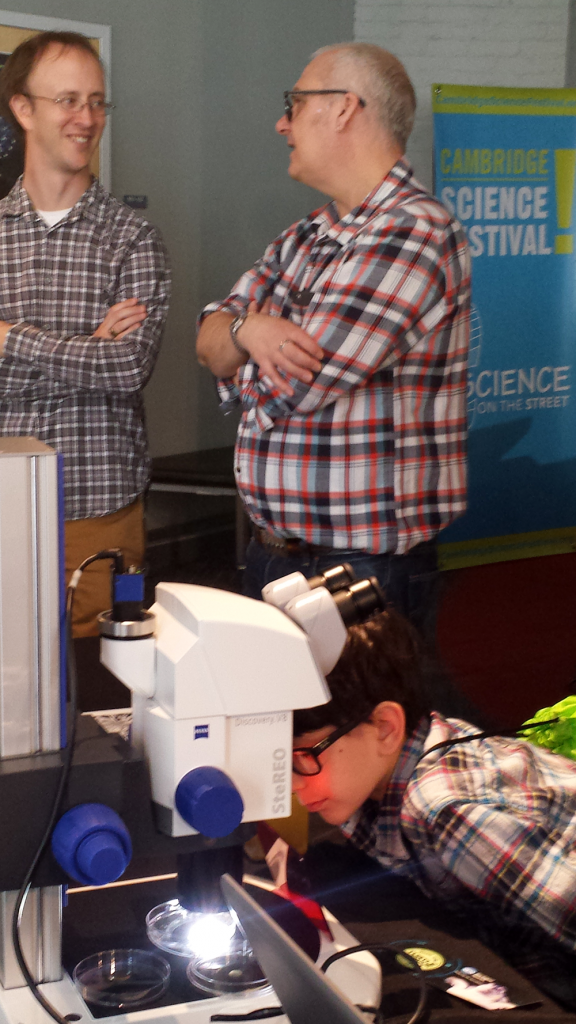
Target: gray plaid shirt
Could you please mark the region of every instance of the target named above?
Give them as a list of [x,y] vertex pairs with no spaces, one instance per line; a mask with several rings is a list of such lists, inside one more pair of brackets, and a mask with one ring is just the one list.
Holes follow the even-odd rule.
[[[0,435],[31,435],[64,454],[65,519],[77,519],[106,515],[132,502],[145,488],[150,477],[142,393],[155,364],[167,311],[170,281],[166,250],[155,229],[105,191],[96,179],[64,219],[50,229],[33,207],[20,180],[0,205],[0,319],[16,325],[9,331],[0,365]],[[117,342],[92,336],[113,304],[134,296],[147,306],[147,316],[142,326]]]

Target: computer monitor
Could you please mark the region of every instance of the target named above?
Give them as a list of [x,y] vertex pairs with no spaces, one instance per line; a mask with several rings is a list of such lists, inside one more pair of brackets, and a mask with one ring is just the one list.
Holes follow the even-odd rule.
[[222,890],[227,903],[237,916],[257,958],[266,976],[273,987],[291,1024],[366,1024],[366,1019],[353,1005],[329,980],[283,930],[277,925],[230,875],[223,875],[221,881]]

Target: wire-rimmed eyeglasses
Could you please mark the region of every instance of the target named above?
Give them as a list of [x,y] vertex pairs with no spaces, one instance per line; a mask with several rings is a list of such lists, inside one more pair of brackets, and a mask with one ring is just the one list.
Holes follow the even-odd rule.
[[113,110],[115,105],[98,97],[83,101],[78,96],[49,97],[33,94],[23,93],[28,98],[34,100],[42,99],[56,104],[63,112],[71,114],[79,114],[86,105],[95,116],[105,117]]
[[[340,94],[345,95],[351,90],[337,89],[301,90],[295,89],[284,92],[284,111],[287,119],[290,123],[293,116],[294,98],[309,95],[321,95]],[[358,96],[359,103],[361,107],[365,107],[367,102]]]
[[351,732],[360,724],[367,721],[369,716],[365,713],[361,717],[354,719],[352,722],[338,728],[328,736],[311,747],[304,747],[294,748],[292,752],[292,771],[296,774],[302,776],[311,776],[319,774],[322,770],[322,766],[319,760],[319,756],[339,739]]

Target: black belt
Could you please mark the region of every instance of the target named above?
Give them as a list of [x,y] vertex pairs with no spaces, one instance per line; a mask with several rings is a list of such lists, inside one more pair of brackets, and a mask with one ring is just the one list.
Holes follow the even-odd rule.
[[[283,557],[306,555],[314,557],[333,553],[338,559],[339,550],[330,546],[311,544],[299,538],[283,538],[275,535],[253,524],[253,537],[257,543],[273,554]],[[434,553],[436,548],[436,538],[426,541],[422,541],[404,554],[408,555]],[[357,549],[359,554],[369,558],[401,558],[405,555],[397,555],[393,552],[385,552],[374,554],[364,550]],[[352,550],[347,548],[346,552],[341,552],[344,557]]]
[[273,554],[282,557],[305,555],[315,556],[330,553],[336,553],[334,548],[329,546],[312,544],[298,538],[284,538],[274,535],[259,527],[254,527],[253,536],[257,543]]

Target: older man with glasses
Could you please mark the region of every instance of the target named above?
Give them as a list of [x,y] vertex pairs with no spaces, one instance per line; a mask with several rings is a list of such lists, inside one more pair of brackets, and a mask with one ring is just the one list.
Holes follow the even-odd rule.
[[[0,435],[33,435],[63,454],[67,577],[85,557],[107,547],[122,547],[129,561],[142,564],[144,550],[142,495],[148,483],[148,458],[141,391],[152,373],[167,312],[169,281],[166,252],[156,230],[106,192],[90,170],[90,160],[97,149],[111,105],[105,98],[103,69],[88,39],[76,33],[45,32],[24,41],[10,56],[0,75],[1,111],[25,142],[24,174],[0,205]],[[91,566],[79,586],[74,629],[77,636],[97,635],[96,614],[109,606],[109,567],[102,562]]]
[[391,601],[426,634],[433,635],[437,573],[436,536],[466,508],[466,372],[470,291],[469,262],[465,233],[436,199],[416,181],[403,155],[414,117],[415,95],[403,65],[390,53],[367,43],[330,46],[316,53],[294,88],[284,94],[284,115],[275,126],[290,148],[289,175],[329,195],[333,201],[286,230],[234,287],[227,299],[204,308],[198,339],[198,358],[216,374],[224,410],[239,402],[242,410],[235,457],[236,481],[255,531],[247,553],[244,592],[257,598],[264,583],[298,569],[310,576],[336,562],[349,561],[360,576],[376,575]]

